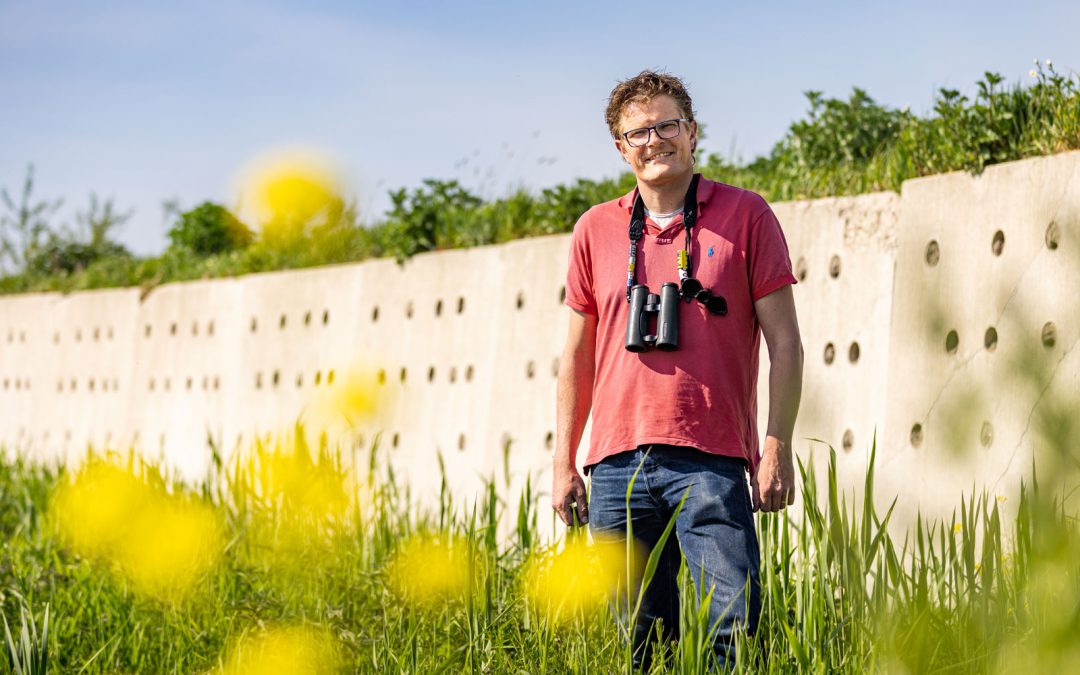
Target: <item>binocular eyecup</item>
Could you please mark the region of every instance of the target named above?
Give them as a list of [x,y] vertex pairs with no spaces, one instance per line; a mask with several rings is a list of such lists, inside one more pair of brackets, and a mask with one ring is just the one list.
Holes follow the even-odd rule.
[[[665,282],[661,287],[659,295],[651,293],[646,285],[639,284],[632,287],[630,294],[628,319],[626,335],[626,349],[631,352],[640,353],[654,347],[662,351],[673,351],[678,348],[679,332],[678,311],[681,298],[678,285],[672,282]],[[655,326],[655,332],[649,333],[650,326]]]

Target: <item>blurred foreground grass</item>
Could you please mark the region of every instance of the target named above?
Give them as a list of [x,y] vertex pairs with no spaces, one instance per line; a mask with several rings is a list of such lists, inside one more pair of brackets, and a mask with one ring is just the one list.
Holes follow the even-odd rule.
[[[375,472],[375,451],[359,476],[331,446],[308,447],[295,436],[264,443],[233,463],[223,462],[201,485],[183,486],[131,457],[99,456],[77,470],[52,470],[17,460],[0,462],[0,606],[12,632],[7,659],[22,658],[40,642],[47,606],[49,672],[140,672],[171,673],[494,672],[611,673],[625,669],[622,628],[603,604],[618,581],[608,554],[576,537],[555,547],[543,545],[536,511],[526,506],[536,502],[528,484],[523,495],[499,495],[493,484],[474,501],[456,501],[445,486],[431,508],[419,508],[389,472]],[[795,673],[1064,672],[1080,660],[1080,536],[1057,502],[1030,482],[1016,497],[1015,518],[1005,519],[997,499],[967,496],[950,522],[917,524],[902,540],[888,534],[888,515],[873,510],[873,464],[865,479],[866,508],[851,506],[837,488],[834,456],[822,486],[811,468],[803,471],[802,512],[757,515],[763,558],[763,615],[758,636],[739,643],[739,672]],[[681,643],[654,666],[657,672],[705,673],[710,655],[693,594],[684,594]],[[29,610],[27,643],[20,646],[20,611]]]

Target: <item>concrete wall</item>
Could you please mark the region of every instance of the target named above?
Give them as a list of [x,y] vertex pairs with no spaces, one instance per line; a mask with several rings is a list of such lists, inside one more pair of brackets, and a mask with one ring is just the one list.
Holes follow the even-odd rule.
[[[135,446],[195,478],[207,469],[209,437],[228,450],[262,432],[288,427],[346,364],[361,359],[382,370],[380,389],[393,406],[366,433],[367,444],[379,433],[381,446],[418,494],[429,494],[438,484],[436,454],[442,452],[450,481],[460,493],[474,490],[486,476],[503,474],[503,450],[509,447],[512,490],[531,472],[535,484],[546,490],[555,429],[555,376],[570,311],[561,304],[569,238],[562,234],[488,247],[420,255],[402,266],[387,260],[162,286],[145,295],[134,289],[0,297],[0,443],[36,457],[72,461],[89,446]],[[910,508],[951,509],[960,490],[979,482],[1004,495],[1031,465],[1032,449],[1051,427],[1036,404],[1075,400],[1080,384],[1076,293],[1080,286],[1080,152],[993,166],[979,177],[956,173],[908,181],[901,192],[774,204],[786,234],[799,283],[794,289],[806,354],[803,405],[795,435],[797,451],[823,468],[825,442],[837,448],[842,482],[858,486],[876,433],[882,493],[901,493]],[[763,428],[767,412],[767,354],[763,345],[759,409]]]

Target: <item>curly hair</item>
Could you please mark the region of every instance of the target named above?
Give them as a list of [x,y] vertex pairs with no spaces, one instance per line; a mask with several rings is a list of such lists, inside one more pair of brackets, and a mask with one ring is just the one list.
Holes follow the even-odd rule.
[[694,120],[695,116],[690,95],[681,79],[670,74],[649,70],[645,70],[631,78],[618,82],[609,95],[605,115],[606,120],[613,138],[619,139],[618,125],[624,109],[631,103],[645,103],[665,94],[673,99],[687,119]]

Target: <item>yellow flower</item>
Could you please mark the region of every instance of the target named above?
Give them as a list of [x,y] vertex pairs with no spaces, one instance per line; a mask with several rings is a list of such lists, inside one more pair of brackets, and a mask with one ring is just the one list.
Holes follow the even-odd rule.
[[406,542],[396,551],[387,566],[387,581],[394,594],[418,608],[424,608],[443,601],[462,599],[472,591],[477,564],[470,552],[468,543],[461,539],[441,539],[429,536],[417,536]]
[[258,635],[249,635],[236,644],[225,667],[219,671],[223,675],[329,675],[338,671],[341,665],[341,657],[331,637],[323,631],[299,627],[279,627]]
[[130,583],[136,591],[162,600],[179,600],[189,593],[200,579],[215,565],[224,547],[223,525],[217,513],[209,506],[182,494],[169,494],[160,478],[152,480],[148,474],[153,470],[132,458],[125,467],[115,457],[91,459],[54,493],[50,506],[50,518],[62,541],[77,554],[106,563]]
[[342,205],[340,183],[337,172],[326,155],[311,149],[300,148],[269,153],[255,160],[242,178],[241,199],[252,210],[255,221],[261,225],[265,239],[286,241],[306,234],[309,227],[332,216]]
[[[549,551],[536,557],[527,565],[524,576],[526,594],[533,606],[551,621],[558,623],[569,621],[575,616],[603,606],[618,590],[626,578],[627,564],[625,543],[603,540],[591,545],[581,536],[567,542],[561,551]],[[631,573],[635,574],[640,562],[634,553]]]

